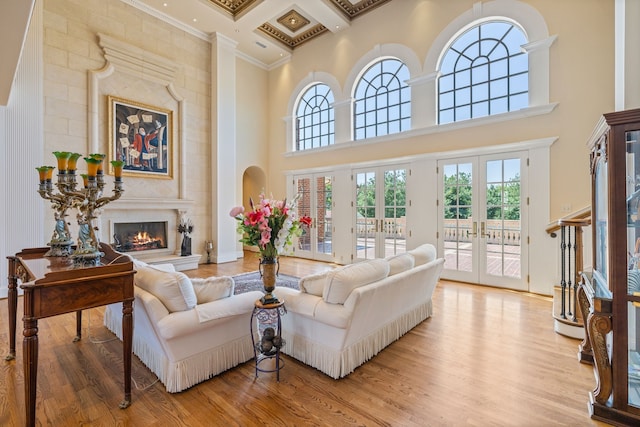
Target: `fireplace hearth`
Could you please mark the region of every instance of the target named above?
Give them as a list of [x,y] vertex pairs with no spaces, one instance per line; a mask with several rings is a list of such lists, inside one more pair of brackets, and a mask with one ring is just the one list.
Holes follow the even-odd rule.
[[137,252],[150,250],[163,249],[167,248],[167,222],[135,222],[131,223],[114,223],[113,241],[114,239],[113,247],[120,252]]

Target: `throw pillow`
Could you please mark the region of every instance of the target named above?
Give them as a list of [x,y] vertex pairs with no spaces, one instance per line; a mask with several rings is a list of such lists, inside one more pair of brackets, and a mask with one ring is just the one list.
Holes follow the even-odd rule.
[[190,279],[184,273],[171,271],[165,271],[158,267],[153,265],[146,265],[148,266],[139,267],[135,276],[135,284],[158,298],[165,306],[169,312],[184,311],[193,308],[197,303],[197,299]]
[[229,297],[234,294],[234,288],[235,284],[232,278],[227,276],[223,276],[221,277],[197,278],[192,278],[191,280],[197,299],[197,304],[201,304]]
[[414,256],[415,262],[415,266],[423,265],[436,259],[436,251],[435,247],[431,244],[424,244],[414,249],[407,252]]
[[378,281],[388,276],[389,272],[389,263],[383,259],[374,259],[353,264],[331,271],[328,275],[323,291],[323,298],[327,303],[340,304],[344,304],[353,289]]
[[307,293],[313,295],[321,297],[323,293],[323,291],[327,278],[329,271],[321,273],[306,276],[300,279],[299,285],[301,292]]
[[409,270],[414,267],[415,263],[415,257],[408,253],[404,253],[386,258],[389,263],[390,268],[389,275],[390,276],[397,274],[401,272]]

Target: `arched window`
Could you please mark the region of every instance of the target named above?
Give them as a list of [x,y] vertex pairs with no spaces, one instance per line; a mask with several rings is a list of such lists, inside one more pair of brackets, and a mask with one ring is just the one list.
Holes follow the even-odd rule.
[[296,150],[303,150],[327,146],[334,143],[334,109],[332,105],[334,101],[334,96],[329,86],[321,83],[317,83],[307,89],[300,99],[296,111]]
[[471,28],[455,39],[443,56],[440,66],[440,76],[438,82],[438,123],[442,124],[518,110],[529,106],[528,79],[528,54],[520,47],[528,42],[522,30],[511,22],[501,21],[489,21]]
[[411,125],[411,103],[410,89],[406,82],[410,78],[407,66],[402,62],[396,59],[385,59],[376,63],[367,69],[356,85],[354,97],[354,139],[358,140],[410,130]]

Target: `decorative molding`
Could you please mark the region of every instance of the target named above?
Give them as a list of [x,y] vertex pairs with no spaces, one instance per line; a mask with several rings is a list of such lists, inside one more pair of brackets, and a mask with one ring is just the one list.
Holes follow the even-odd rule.
[[219,8],[231,17],[236,21],[243,15],[252,8],[256,6],[264,0],[207,0],[212,4]]
[[177,173],[178,185],[178,195],[181,199],[186,193],[186,168],[184,163],[186,157],[185,136],[186,104],[184,98],[176,90],[174,82],[180,69],[177,63],[166,58],[102,33],[98,33],[98,43],[103,50],[106,63],[100,70],[88,70],[88,152],[99,152],[100,106],[101,93],[100,86],[101,81],[111,76],[116,72],[122,72],[140,79],[157,83],[165,87],[168,93],[177,103],[177,123],[172,124],[176,127],[178,148],[177,159],[179,165]]
[[538,50],[544,49],[548,49],[554,43],[558,36],[554,35],[544,39],[535,41],[525,44],[521,46],[524,51],[528,53]]
[[105,210],[145,210],[160,210],[164,209],[187,210],[195,204],[196,201],[184,199],[157,199],[147,198],[125,199],[121,198],[110,203],[103,208]]
[[267,22],[257,28],[262,32],[276,40],[282,44],[292,49],[299,46],[305,42],[329,30],[321,24],[318,24],[301,34],[293,37],[286,34]]
[[293,33],[294,33],[310,23],[310,20],[302,15],[296,10],[293,9],[288,12],[277,19],[277,22],[284,26]]
[[436,71],[431,73],[407,80],[406,83],[410,86],[417,86],[435,81],[440,75],[440,71]]
[[166,85],[173,82],[179,69],[178,65],[174,62],[166,58],[102,33],[98,33],[99,43],[98,43],[103,50],[105,59],[113,65],[128,73],[148,79],[153,79],[160,83]]

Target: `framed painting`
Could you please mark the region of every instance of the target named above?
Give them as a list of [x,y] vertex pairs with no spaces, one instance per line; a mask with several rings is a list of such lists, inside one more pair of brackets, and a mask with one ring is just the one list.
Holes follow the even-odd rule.
[[[163,178],[172,178],[173,161],[172,120],[172,111],[149,105],[112,96],[108,96],[109,126],[109,139],[110,143],[109,154],[110,160],[124,161],[123,175],[133,176]],[[113,174],[113,168],[109,162],[109,173]]]

